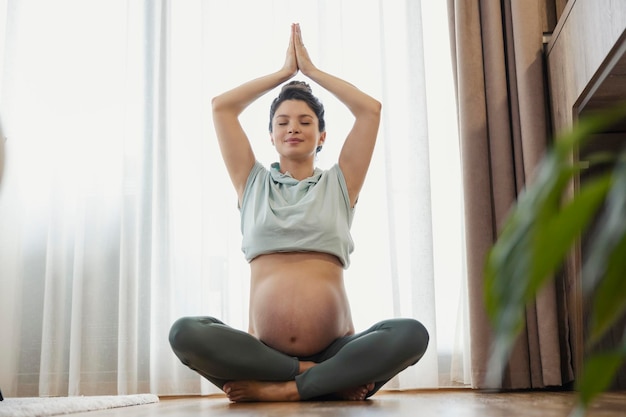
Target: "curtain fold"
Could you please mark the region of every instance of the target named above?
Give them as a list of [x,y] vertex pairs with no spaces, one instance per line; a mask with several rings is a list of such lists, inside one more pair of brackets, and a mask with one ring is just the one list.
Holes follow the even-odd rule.
[[[448,0],[456,88],[465,201],[466,241],[468,261],[468,280],[471,350],[471,386],[483,389],[489,353],[491,333],[483,302],[483,271],[486,254],[496,238],[510,207],[525,184],[532,181],[533,171],[545,150],[550,131],[548,121],[547,92],[544,74],[542,37],[554,5],[552,1],[540,0],[470,1]],[[573,379],[570,348],[568,337],[565,298],[560,280],[543,291],[526,311],[526,328],[515,346],[502,383],[503,388],[521,389],[565,385]]]
[[[167,337],[171,324],[182,315],[212,315],[243,331],[247,328],[249,268],[242,255],[236,196],[223,164],[211,120],[210,98],[251,78],[276,70],[282,64],[291,22],[300,21],[314,62],[383,101],[383,118],[378,144],[352,227],[356,248],[345,280],[357,331],[378,321],[400,315],[419,318],[433,335],[425,358],[390,382],[387,389],[437,388],[449,360],[455,316],[462,270],[462,244],[460,240],[460,178],[454,109],[449,77],[442,77],[442,54],[448,48],[428,45],[439,37],[428,24],[445,32],[446,16],[432,2],[364,0],[207,0],[190,2],[106,0],[0,0],[0,28],[0,111],[7,136],[7,162],[0,197],[0,325],[5,336],[0,347],[0,385],[6,396],[100,395],[151,392],[161,395],[208,394],[219,390],[180,363],[169,347]],[[335,162],[353,119],[348,110],[331,95],[313,84],[313,91],[325,102],[328,140],[316,164],[325,169]],[[276,157],[267,132],[268,110],[275,91],[253,103],[241,117],[259,160],[268,166]]]

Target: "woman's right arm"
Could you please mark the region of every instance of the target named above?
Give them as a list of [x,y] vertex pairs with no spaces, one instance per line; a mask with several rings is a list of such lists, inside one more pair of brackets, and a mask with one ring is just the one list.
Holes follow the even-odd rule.
[[291,35],[284,65],[279,71],[250,81],[213,98],[212,105],[213,121],[221,152],[229,175],[237,193],[240,204],[249,173],[255,162],[255,157],[248,138],[243,129],[238,118],[245,108],[261,96],[294,76],[298,71],[293,40]]

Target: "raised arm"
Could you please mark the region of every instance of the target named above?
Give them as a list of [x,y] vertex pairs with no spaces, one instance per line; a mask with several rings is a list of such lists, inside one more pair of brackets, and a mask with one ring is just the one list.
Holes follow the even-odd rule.
[[239,121],[239,116],[245,108],[265,93],[293,77],[298,71],[295,55],[294,40],[292,31],[284,65],[279,71],[247,82],[212,99],[212,105],[213,121],[220,148],[228,173],[235,188],[240,203],[248,176],[256,160],[248,138]]
[[330,92],[342,102],[351,112],[355,118],[355,122],[344,143],[339,158],[339,165],[345,177],[352,207],[356,204],[361,189],[371,160],[379,128],[381,111],[381,103],[349,83],[317,68],[312,62],[304,45],[299,25],[295,24],[292,28],[296,57],[299,70],[305,75]]

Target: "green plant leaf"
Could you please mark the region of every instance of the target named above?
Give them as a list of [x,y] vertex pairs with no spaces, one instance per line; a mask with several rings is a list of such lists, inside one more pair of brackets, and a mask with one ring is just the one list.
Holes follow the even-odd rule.
[[[528,294],[533,292],[535,287],[533,258],[535,254],[533,248],[537,231],[546,224],[558,209],[558,202],[564,189],[576,170],[569,166],[564,166],[558,161],[559,157],[554,151],[545,157],[534,186],[525,190],[518,199],[510,214],[499,238],[488,253],[485,269],[486,308],[491,318],[496,321],[504,314],[507,307],[520,308],[518,302],[525,302]],[[512,300],[517,303],[512,305]]]
[[589,223],[601,205],[611,185],[611,176],[603,176],[588,182],[570,202],[564,205],[561,210],[548,213],[535,230],[533,245],[533,257],[530,281],[528,284],[526,298],[531,299],[562,263],[565,257],[574,243]]
[[605,208],[596,233],[593,237],[594,244],[585,265],[583,272],[583,288],[587,294],[593,293],[593,302],[591,306],[591,321],[589,345],[596,343],[606,332],[616,320],[620,318],[626,309],[626,163],[626,150],[621,156],[613,174],[613,181],[615,185],[611,190],[607,198]]
[[[543,184],[542,193],[528,193],[521,195],[499,239],[489,252],[485,269],[485,277],[487,310],[495,323],[509,317],[508,310],[513,309],[517,314],[545,283],[560,265],[567,252],[602,202],[610,185],[610,177],[603,177],[593,181],[573,199],[562,207],[557,203],[569,180],[577,170],[564,168],[559,174],[548,176],[553,179]],[[508,324],[514,324],[516,320],[511,320]]]
[[584,264],[583,273],[583,289],[586,293],[590,293],[597,287],[598,283],[606,269],[609,256],[613,248],[626,232],[626,224],[624,221],[626,210],[626,151],[624,151],[618,160],[613,175],[613,180],[616,185],[611,191],[607,198],[607,204],[592,240],[594,244],[590,249],[590,253]]
[[609,388],[617,373],[626,359],[626,333],[617,349],[592,356],[585,361],[582,373],[577,383],[577,389],[579,393],[579,401],[583,408],[587,408],[588,406],[597,395],[605,391]]
[[524,327],[525,307],[551,278],[582,231],[587,226],[603,201],[611,184],[611,177],[606,175],[589,182],[573,199],[561,208],[550,202],[556,192],[561,192],[565,185],[555,184],[553,193],[546,193],[536,206],[539,210],[533,211],[522,202],[516,209],[523,210],[522,214],[514,220],[515,232],[508,235],[503,234],[492,250],[488,258],[485,281],[486,289],[491,296],[486,297],[488,309],[495,332],[494,343],[491,354],[491,372],[488,372],[487,382],[488,386],[496,386],[499,375],[492,369],[504,365],[517,336]]
[[[600,207],[611,184],[610,176],[604,176],[585,183],[578,194],[566,204],[562,203],[573,176],[580,172],[581,164],[573,163],[573,152],[585,143],[593,133],[600,131],[626,115],[626,104],[597,115],[581,120],[573,130],[557,139],[553,147],[547,151],[539,166],[533,183],[522,192],[510,213],[499,237],[487,255],[485,266],[485,306],[494,330],[493,342],[488,370],[487,385],[495,387],[501,378],[502,371],[515,341],[525,323],[525,308],[561,265],[574,243],[578,239]],[[604,163],[610,160],[610,156],[598,155],[596,161]]]
[[592,306],[590,336],[589,344],[593,346],[611,327],[623,314],[626,309],[626,237],[625,234],[622,239],[616,247],[611,255],[607,270],[593,298],[594,300]]
[[553,144],[553,148],[559,155],[570,155],[571,150],[579,147],[583,147],[593,135],[606,129],[618,122],[623,120],[626,116],[626,101],[624,101],[601,111],[581,118],[570,131],[566,131],[557,137]]
[[537,279],[537,268],[534,264],[535,252],[533,248],[536,240],[535,235],[558,210],[562,193],[577,169],[564,163],[564,155],[553,150],[545,155],[535,180],[534,186],[528,188],[520,195],[505,224],[500,236],[489,252],[486,260],[485,271],[485,300],[487,312],[494,328],[494,333],[486,382],[487,386],[497,387],[500,381],[501,374],[516,338],[525,325],[525,307],[534,292],[541,284]]

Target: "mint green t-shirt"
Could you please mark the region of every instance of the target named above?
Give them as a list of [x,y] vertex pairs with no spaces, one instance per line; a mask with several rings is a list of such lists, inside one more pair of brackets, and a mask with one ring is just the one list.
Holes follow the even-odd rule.
[[250,172],[244,191],[240,211],[241,216],[242,250],[248,263],[261,254],[280,252],[304,252],[308,251],[329,253],[336,256],[347,270],[350,263],[350,255],[355,248],[350,232],[354,211],[351,206],[344,177],[337,163],[327,171],[316,168],[311,177],[298,181],[287,173],[283,174],[279,171],[278,163],[274,163],[268,171],[258,160]]

